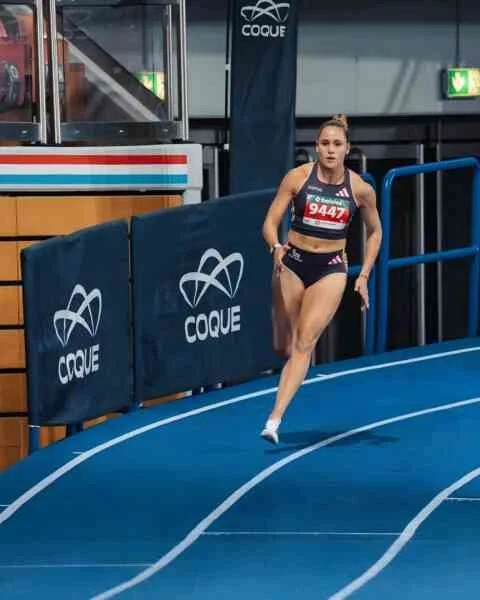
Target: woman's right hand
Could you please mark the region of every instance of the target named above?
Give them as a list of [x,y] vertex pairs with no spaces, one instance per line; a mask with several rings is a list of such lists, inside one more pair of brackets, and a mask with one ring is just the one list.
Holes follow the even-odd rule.
[[274,249],[273,256],[275,272],[278,278],[284,269],[283,258],[289,249],[289,244],[285,244]]

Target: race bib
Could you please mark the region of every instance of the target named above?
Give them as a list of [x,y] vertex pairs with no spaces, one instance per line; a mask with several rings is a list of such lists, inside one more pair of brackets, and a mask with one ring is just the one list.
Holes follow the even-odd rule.
[[345,228],[349,222],[350,218],[350,202],[347,198],[307,194],[303,218],[303,223],[315,227],[336,230],[341,230]]

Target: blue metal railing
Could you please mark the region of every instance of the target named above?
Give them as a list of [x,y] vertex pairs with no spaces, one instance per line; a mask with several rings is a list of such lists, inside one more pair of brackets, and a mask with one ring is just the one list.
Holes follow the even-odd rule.
[[[472,259],[470,265],[469,305],[468,318],[468,336],[475,336],[478,330],[479,308],[480,260],[480,163],[475,157],[464,158],[391,169],[383,179],[382,190],[381,217],[383,232],[383,239],[378,264],[378,279],[379,285],[377,335],[376,352],[384,352],[386,348],[388,321],[389,283],[389,270],[418,264],[452,260],[468,257]],[[469,168],[474,168],[473,193],[471,215],[471,245],[467,247],[414,256],[390,259],[391,203],[391,190],[394,180],[398,177],[458,169]]]
[[[370,307],[366,314],[365,329],[365,337],[363,350],[363,354],[373,354],[375,349],[375,326],[376,304],[376,299],[377,291],[376,289],[377,277],[376,273],[377,269],[375,265],[370,274],[368,285]],[[361,174],[362,179],[368,183],[376,190],[377,188],[376,182],[373,176],[367,172]],[[354,276],[359,275],[362,265],[356,265],[349,268],[348,272],[349,276]]]

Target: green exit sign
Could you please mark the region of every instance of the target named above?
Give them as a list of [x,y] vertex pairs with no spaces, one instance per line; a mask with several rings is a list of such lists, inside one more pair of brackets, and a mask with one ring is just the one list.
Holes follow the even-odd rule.
[[136,73],[137,79],[148,89],[152,92],[159,98],[164,101],[165,97],[165,88],[164,73],[160,71],[141,71]]
[[480,68],[450,68],[445,71],[444,82],[444,86],[445,96],[450,99],[461,98],[475,98],[480,96]]

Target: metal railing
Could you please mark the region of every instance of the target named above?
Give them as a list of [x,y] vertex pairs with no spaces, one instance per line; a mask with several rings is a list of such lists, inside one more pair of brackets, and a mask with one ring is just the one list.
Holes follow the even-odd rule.
[[[364,337],[363,344],[363,354],[373,354],[375,345],[375,327],[377,280],[376,266],[374,266],[370,274],[368,283],[369,299],[370,306],[368,311],[364,312],[364,318],[363,333]],[[376,191],[377,187],[374,177],[369,172],[363,172],[361,176],[363,180],[370,184]],[[349,274],[354,275],[358,275],[361,269],[361,265],[349,268]],[[365,254],[366,234],[364,225],[362,225],[363,229],[362,242],[363,248],[362,253]]]
[[[475,157],[464,158],[396,168],[389,171],[383,180],[382,187],[381,217],[383,232],[383,240],[378,263],[378,312],[376,352],[382,352],[386,351],[386,345],[388,328],[389,274],[390,270],[415,265],[454,260],[464,258],[471,258],[470,269],[468,321],[468,336],[477,335],[479,314],[480,255],[480,163]],[[473,168],[474,172],[471,217],[471,245],[463,248],[390,259],[391,207],[391,191],[394,180],[400,177],[459,169]]]

